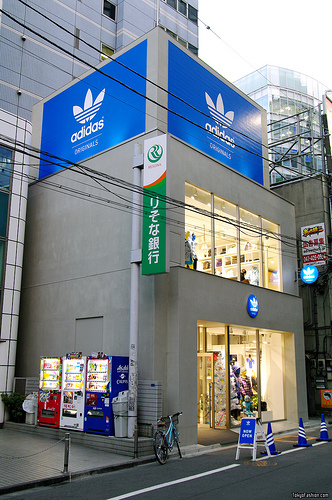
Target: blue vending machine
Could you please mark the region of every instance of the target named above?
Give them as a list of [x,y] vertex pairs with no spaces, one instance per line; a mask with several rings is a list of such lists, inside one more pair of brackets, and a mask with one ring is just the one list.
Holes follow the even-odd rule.
[[86,382],[85,405],[84,432],[96,433],[108,435],[114,435],[114,422],[112,408],[112,399],[117,396],[120,392],[128,389],[129,361],[129,357],[100,355],[96,357],[90,356],[87,359]]

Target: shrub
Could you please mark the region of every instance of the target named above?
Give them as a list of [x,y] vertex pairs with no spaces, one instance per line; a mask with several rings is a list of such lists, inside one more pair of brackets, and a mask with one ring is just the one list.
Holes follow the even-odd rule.
[[10,420],[16,422],[24,422],[25,414],[24,409],[23,411],[22,405],[25,399],[25,396],[19,393],[15,393],[9,394],[2,393],[1,396],[2,401],[7,409],[9,410],[10,414]]

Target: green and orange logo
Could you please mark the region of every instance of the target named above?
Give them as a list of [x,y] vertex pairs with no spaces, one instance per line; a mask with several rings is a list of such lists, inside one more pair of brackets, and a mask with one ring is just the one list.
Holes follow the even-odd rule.
[[155,163],[160,160],[163,154],[163,149],[161,145],[155,144],[155,145],[151,147],[148,151],[147,156],[148,160],[152,163]]

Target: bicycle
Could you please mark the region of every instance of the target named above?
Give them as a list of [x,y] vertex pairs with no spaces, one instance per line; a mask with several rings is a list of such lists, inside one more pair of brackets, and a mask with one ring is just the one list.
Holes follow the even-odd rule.
[[179,435],[176,426],[178,422],[179,415],[182,415],[182,412],[178,412],[172,415],[158,419],[157,425],[159,429],[155,432],[153,440],[154,449],[155,455],[159,463],[163,466],[166,462],[168,457],[168,453],[172,451],[174,442],[178,445],[177,446],[180,458],[182,458],[179,442]]

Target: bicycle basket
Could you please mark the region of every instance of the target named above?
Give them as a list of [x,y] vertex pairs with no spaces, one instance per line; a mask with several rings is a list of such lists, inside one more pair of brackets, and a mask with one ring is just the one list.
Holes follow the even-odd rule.
[[[170,425],[170,419],[167,415],[167,417],[162,417],[159,419],[158,420],[158,425],[163,426],[161,425],[165,425],[165,430],[167,431]],[[176,415],[172,418],[173,425],[175,425],[176,426],[179,422],[179,417],[180,416]]]

